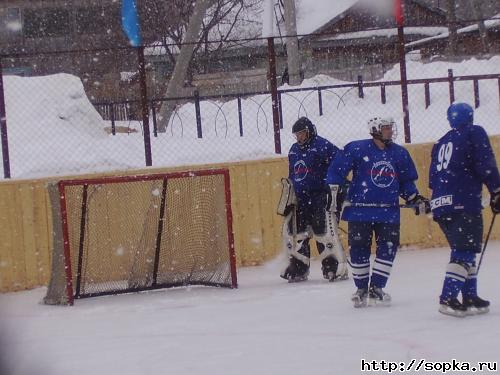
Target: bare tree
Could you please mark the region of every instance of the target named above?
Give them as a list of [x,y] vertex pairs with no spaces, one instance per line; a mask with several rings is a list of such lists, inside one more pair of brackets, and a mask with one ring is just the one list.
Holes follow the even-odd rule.
[[[166,58],[174,68],[165,96],[170,97],[181,88],[192,81],[193,71],[207,72],[210,61],[216,60],[225,49],[244,43],[237,39],[257,37],[260,31],[250,11],[256,9],[263,0],[199,0],[194,3],[183,0],[147,0],[147,8],[151,15],[157,19],[149,25],[149,29],[153,28],[164,50]],[[161,132],[166,130],[170,116],[175,106],[165,104],[160,108],[160,125],[158,130]],[[250,29],[250,35],[241,33]],[[162,23],[158,19],[167,21]]]

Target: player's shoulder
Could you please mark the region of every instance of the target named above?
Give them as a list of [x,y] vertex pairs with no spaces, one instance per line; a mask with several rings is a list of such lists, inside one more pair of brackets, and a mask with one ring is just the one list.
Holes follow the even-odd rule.
[[395,143],[392,143],[389,147],[392,153],[393,154],[400,157],[404,157],[409,155],[409,153],[407,149],[403,146],[399,144]]
[[470,134],[476,137],[488,137],[486,130],[481,126],[479,125],[472,125],[468,127],[469,129]]
[[333,146],[333,143],[331,142],[327,139],[323,137],[317,135],[314,140],[313,143],[321,147],[328,147]]
[[298,154],[299,152],[299,145],[296,143],[294,143],[290,148],[289,152],[288,153],[289,156],[292,155]]
[[344,150],[346,151],[350,151],[364,149],[368,148],[374,142],[370,139],[366,139],[362,140],[358,140],[352,141],[348,143],[344,146]]

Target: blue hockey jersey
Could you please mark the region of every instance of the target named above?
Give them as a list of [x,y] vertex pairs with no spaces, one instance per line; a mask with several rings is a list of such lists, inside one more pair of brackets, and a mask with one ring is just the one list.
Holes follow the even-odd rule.
[[349,142],[333,161],[328,169],[327,184],[342,184],[351,169],[353,173],[351,185],[348,192],[347,204],[343,211],[342,219],[348,221],[387,223],[400,223],[399,196],[406,200],[418,192],[414,182],[418,176],[413,160],[406,149],[396,144],[391,144],[383,150],[379,149],[372,139]]
[[494,154],[487,135],[482,127],[475,125],[463,125],[451,130],[446,134],[433,146],[431,163],[429,173],[429,186],[432,190],[431,209],[435,218],[453,212],[465,212],[473,214],[481,213],[482,207],[481,203],[482,183],[486,185],[490,192],[500,189],[500,177]]
[[293,144],[288,154],[289,164],[289,178],[292,180],[297,197],[300,201],[308,198],[310,195],[320,191],[325,191],[326,184],[325,179],[328,168],[332,160],[340,150],[327,140],[317,135],[313,135],[310,141],[301,147],[298,143]]

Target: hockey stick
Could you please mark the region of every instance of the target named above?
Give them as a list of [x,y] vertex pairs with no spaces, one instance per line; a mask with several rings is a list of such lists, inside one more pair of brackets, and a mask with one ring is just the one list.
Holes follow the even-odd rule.
[[345,202],[343,208],[348,207],[356,207],[377,208],[410,208],[415,209],[418,205],[406,204],[392,205],[388,204],[368,203],[355,203]]
[[497,216],[496,212],[493,216],[487,235],[485,241],[480,257],[477,268],[476,275],[480,272],[479,271],[482,261],[489,239],[490,235],[492,231],[496,216]]

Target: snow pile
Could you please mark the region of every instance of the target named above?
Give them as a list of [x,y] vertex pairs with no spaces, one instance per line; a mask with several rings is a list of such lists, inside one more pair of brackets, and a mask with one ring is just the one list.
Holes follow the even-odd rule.
[[30,77],[5,76],[4,81],[6,96],[6,111],[8,115],[9,129],[13,131],[32,132],[36,130],[37,137],[43,133],[45,129],[50,129],[49,136],[53,136],[52,130],[70,135],[74,131],[80,136],[89,136],[95,138],[101,138],[106,134],[102,131],[106,124],[87,98],[83,85],[79,78],[72,75],[62,73],[48,76]]

